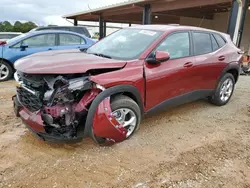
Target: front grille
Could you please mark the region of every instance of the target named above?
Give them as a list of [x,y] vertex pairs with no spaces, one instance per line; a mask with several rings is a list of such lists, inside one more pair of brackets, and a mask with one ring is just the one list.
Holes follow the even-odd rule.
[[42,102],[39,97],[33,94],[21,87],[17,87],[17,93],[19,101],[21,104],[32,112],[33,112],[37,111],[41,109],[43,105]]

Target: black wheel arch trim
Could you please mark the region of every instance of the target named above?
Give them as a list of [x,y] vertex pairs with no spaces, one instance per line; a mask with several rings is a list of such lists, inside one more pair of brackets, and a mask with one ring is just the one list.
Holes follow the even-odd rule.
[[92,131],[92,124],[95,113],[98,106],[104,99],[111,96],[112,95],[120,93],[127,92],[131,93],[136,99],[137,104],[138,104],[141,111],[142,117],[144,112],[143,107],[143,103],[141,98],[140,93],[136,87],[132,85],[120,85],[118,86],[114,86],[103,91],[94,99],[89,109],[85,124],[84,135],[84,137],[91,135]]
[[220,80],[228,71],[233,70],[237,70],[238,74],[238,76],[236,80],[235,81],[236,83],[240,74],[240,66],[238,62],[232,62],[228,64],[227,67],[225,67],[217,83],[219,83]]

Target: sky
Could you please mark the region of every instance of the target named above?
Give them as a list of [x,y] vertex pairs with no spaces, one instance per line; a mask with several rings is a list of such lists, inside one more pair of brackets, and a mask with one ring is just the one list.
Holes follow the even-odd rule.
[[100,7],[112,4],[127,1],[125,0],[69,0],[0,0],[0,22],[7,20],[11,22],[20,21],[32,21],[38,25],[42,26],[43,25],[70,25],[72,24],[61,17],[64,15],[79,12]]

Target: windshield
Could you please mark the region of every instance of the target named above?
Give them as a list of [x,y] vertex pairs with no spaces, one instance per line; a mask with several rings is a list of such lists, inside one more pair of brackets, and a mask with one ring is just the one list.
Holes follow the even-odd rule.
[[156,31],[145,30],[137,29],[122,29],[103,39],[91,47],[87,50],[87,53],[92,54],[99,54],[103,56],[104,57],[109,57],[113,59],[130,60],[139,58],[140,55],[157,39],[158,39],[162,32]]

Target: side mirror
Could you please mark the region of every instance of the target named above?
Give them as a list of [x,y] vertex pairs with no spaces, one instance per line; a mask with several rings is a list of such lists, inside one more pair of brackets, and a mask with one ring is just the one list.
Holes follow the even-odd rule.
[[167,61],[170,59],[170,54],[168,52],[162,51],[156,51],[155,56],[156,61],[162,62]]
[[21,43],[21,47],[20,45],[21,50],[26,50],[24,49],[28,48],[28,44],[26,43]]
[[147,62],[153,64],[158,64],[169,60],[170,58],[170,54],[168,52],[162,51],[156,51],[154,55],[154,57],[149,58],[148,57]]

